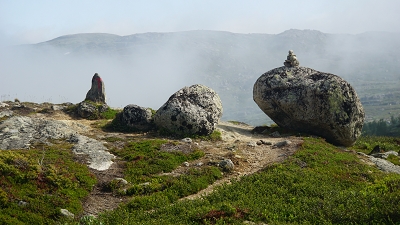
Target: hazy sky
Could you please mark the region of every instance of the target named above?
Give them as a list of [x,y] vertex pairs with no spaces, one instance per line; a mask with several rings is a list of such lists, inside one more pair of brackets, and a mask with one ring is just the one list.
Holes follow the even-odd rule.
[[0,0],[0,41],[1,45],[9,44],[36,43],[49,40],[66,34],[99,32],[125,35],[148,32],[168,32],[190,30],[220,30],[238,33],[261,33],[276,34],[292,28],[297,29],[313,29],[328,33],[345,33],[354,34],[369,31],[381,31],[400,32],[400,0],[394,0],[236,0],[125,0],[106,1],[102,0],[36,0],[32,1],[12,0]]

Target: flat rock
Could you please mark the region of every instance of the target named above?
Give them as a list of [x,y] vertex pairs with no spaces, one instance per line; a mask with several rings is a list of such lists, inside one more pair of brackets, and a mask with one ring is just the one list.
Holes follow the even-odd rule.
[[89,159],[88,161],[89,167],[98,170],[105,170],[109,168],[113,162],[112,160],[116,157],[107,151],[109,150],[100,142],[94,139],[78,134],[75,129],[72,128],[62,121],[51,120],[21,116],[14,116],[0,123],[0,150],[21,149],[29,149],[32,143],[38,142],[39,143],[47,143],[51,139],[67,139],[74,143],[73,152],[77,154],[83,154],[87,155]]

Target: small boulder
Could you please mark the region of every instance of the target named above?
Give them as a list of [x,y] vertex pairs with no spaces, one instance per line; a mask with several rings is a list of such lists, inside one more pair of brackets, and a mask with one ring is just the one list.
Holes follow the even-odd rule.
[[267,114],[279,127],[286,128],[293,130],[317,135],[323,137],[328,141],[334,144],[346,146],[351,146],[361,134],[361,130],[364,122],[364,111],[360,101],[355,91],[351,85],[341,78],[333,74],[316,71],[314,69],[292,65],[276,68],[265,73],[255,82],[253,90],[253,99],[263,112]]
[[76,111],[79,116],[83,118],[90,119],[98,119],[101,117],[100,114],[106,111],[110,107],[106,104],[99,104],[89,101],[83,101],[78,104]]
[[105,88],[104,83],[100,76],[99,76],[96,72],[92,78],[91,88],[87,93],[85,100],[87,100],[98,103],[102,103],[105,104],[106,102]]
[[222,115],[222,103],[217,93],[206,86],[197,84],[189,87],[185,87],[173,94],[165,104],[159,108],[154,117],[154,121],[157,126],[175,134],[182,135],[188,134],[205,135],[211,134],[215,129],[218,122]]
[[283,140],[285,141],[278,142],[273,145],[274,148],[278,147],[278,148],[286,146],[291,144],[291,141],[287,140]]
[[384,152],[380,147],[379,145],[376,145],[373,149],[368,155],[370,155]]
[[234,163],[229,159],[226,159],[222,160],[220,163],[219,161],[219,166],[221,167],[223,171],[230,172],[234,169]]
[[124,107],[121,117],[121,122],[129,127],[142,131],[147,131],[151,130],[154,126],[152,117],[152,113],[151,109],[142,107],[132,104],[131,104]]

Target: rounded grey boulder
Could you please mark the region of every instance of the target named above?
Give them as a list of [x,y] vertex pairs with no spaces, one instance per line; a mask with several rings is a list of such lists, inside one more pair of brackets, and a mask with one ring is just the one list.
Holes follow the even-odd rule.
[[301,132],[311,133],[325,138],[327,141],[337,145],[351,146],[361,134],[364,118],[364,111],[361,103],[355,91],[350,84],[338,76],[328,73],[321,72],[305,67],[288,67],[284,66],[269,71],[259,77],[254,85],[253,92],[253,98],[262,111],[268,115],[273,121],[281,127],[292,129]]
[[84,102],[80,102],[77,106],[77,113],[80,117],[88,119],[96,119],[100,118],[100,114],[106,111],[110,107],[106,104],[96,105],[96,103],[88,101],[82,101]]
[[204,85],[197,84],[189,87],[185,87],[173,94],[165,104],[159,108],[154,117],[154,122],[158,127],[166,129],[170,132],[182,135],[188,134],[207,135],[211,134],[215,129],[218,122],[222,115],[223,110],[221,101],[217,93]]
[[147,131],[153,128],[153,124],[152,115],[151,109],[142,107],[132,104],[131,104],[124,107],[121,118],[121,122],[126,125],[135,129],[143,131]]

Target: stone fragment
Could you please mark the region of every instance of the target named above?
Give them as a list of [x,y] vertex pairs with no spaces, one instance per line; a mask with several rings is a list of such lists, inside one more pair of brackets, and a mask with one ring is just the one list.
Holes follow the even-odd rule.
[[220,163],[219,161],[219,166],[223,169],[221,170],[229,172],[232,171],[234,168],[234,163],[229,159],[226,159],[222,160]]
[[189,87],[185,87],[173,94],[165,104],[158,109],[154,117],[154,121],[157,126],[172,133],[180,135],[192,134],[199,135],[209,135],[214,131],[218,122],[222,115],[222,103],[217,93],[211,89],[203,85],[196,84]]
[[192,139],[190,138],[184,138],[180,140],[183,142],[186,143],[192,143]]
[[283,140],[285,141],[278,142],[273,145],[273,147],[278,147],[278,148],[286,146],[291,144],[291,141],[287,140]]
[[60,214],[65,217],[71,220],[73,220],[75,216],[73,216],[75,215],[66,209],[60,209]]
[[256,147],[257,145],[257,143],[253,141],[250,142],[249,143],[248,141],[247,146],[252,147]]

